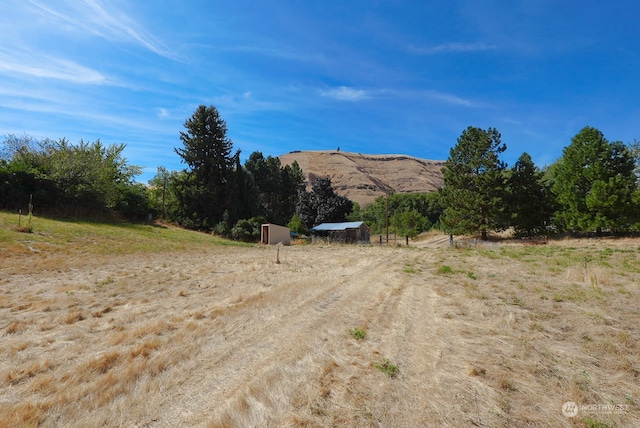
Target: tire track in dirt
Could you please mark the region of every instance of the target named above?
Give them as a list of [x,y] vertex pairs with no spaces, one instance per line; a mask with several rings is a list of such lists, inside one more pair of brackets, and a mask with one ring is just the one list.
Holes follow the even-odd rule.
[[[206,376],[190,387],[195,391],[182,391],[181,395],[189,400],[172,397],[166,402],[172,409],[156,421],[152,426],[194,425],[201,424],[210,418],[220,418],[222,412],[231,406],[232,413],[245,413],[244,417],[259,417],[248,415],[261,405],[247,406],[244,402],[248,391],[260,397],[258,385],[266,378],[271,379],[267,388],[281,390],[278,400],[289,399],[290,395],[283,392],[292,390],[309,376],[308,372],[316,370],[318,361],[323,359],[318,353],[318,348],[324,343],[344,334],[351,324],[347,324],[349,318],[362,313],[370,304],[361,298],[367,295],[367,289],[385,287],[379,283],[384,277],[376,265],[378,257],[363,258],[359,252],[340,262],[346,267],[341,277],[337,274],[342,270],[338,267],[331,272],[329,279],[316,276],[311,282],[278,287],[267,300],[283,304],[274,304],[273,311],[265,310],[261,302],[252,303],[231,314],[226,315],[224,340],[211,341],[200,357],[209,369]],[[296,380],[273,374],[283,371],[296,371]],[[385,259],[385,266],[393,266],[399,255]],[[299,296],[282,295],[292,291],[293,287],[301,290]],[[345,251],[340,251],[340,256],[344,257]],[[340,280],[329,280],[337,276]],[[380,250],[370,250],[374,254]],[[304,256],[301,252],[295,256]],[[277,407],[285,404],[279,402]]]
[[385,415],[380,419],[382,426],[459,426],[464,425],[491,426],[482,411],[493,405],[486,399],[493,395],[481,382],[468,374],[471,367],[464,364],[465,358],[457,347],[460,332],[451,325],[451,320],[443,314],[443,300],[437,292],[438,281],[448,281],[431,275],[428,270],[434,263],[433,253],[420,251],[419,264],[426,269],[407,275],[402,294],[396,305],[396,317],[391,320],[389,331],[394,332],[393,337],[387,337],[383,342],[389,346],[388,352],[394,356],[401,371],[400,381],[391,385],[381,403],[386,403]]
[[[438,364],[442,356],[443,339],[441,321],[437,316],[438,297],[431,284],[427,283],[420,272],[405,274],[403,292],[398,298],[396,305],[396,317],[391,320],[389,329],[394,336],[385,338],[388,347],[401,371],[399,382],[394,383],[386,395],[385,400],[387,407],[383,425],[410,426],[428,426],[434,422],[430,409],[438,399],[433,393],[440,382]],[[420,253],[429,263],[432,258],[428,252]]]
[[[386,293],[379,295],[379,307],[372,308],[367,317],[368,333],[367,354],[379,362],[386,358],[399,367],[400,372],[396,379],[377,382],[384,386],[376,390],[369,387],[376,384],[375,379],[367,378],[357,379],[353,394],[368,395],[370,418],[363,426],[428,426],[434,422],[429,418],[428,405],[433,399],[431,386],[438,381],[437,366],[441,354],[442,340],[440,336],[439,320],[436,314],[438,297],[432,288],[419,273],[405,272],[401,270],[402,264],[398,264],[391,286],[387,287]],[[431,264],[432,256],[426,252],[419,252],[423,263]],[[405,254],[402,261],[406,264],[415,262],[415,253]],[[359,355],[363,359],[367,355]]]
[[[366,289],[374,292],[371,299],[364,300],[357,308],[359,313],[351,317],[352,323],[344,326],[365,325],[371,338],[360,344],[339,331],[319,345],[323,352],[319,353],[308,350],[301,359],[311,363],[298,385],[288,385],[288,397],[298,397],[291,401],[295,414],[289,419],[270,420],[267,425],[280,426],[284,424],[325,426],[332,425],[365,426],[418,426],[429,422],[429,414],[425,405],[431,397],[425,392],[421,393],[420,385],[433,383],[438,352],[438,343],[428,328],[435,320],[436,294],[423,283],[407,280],[407,274],[400,272],[402,254],[397,252],[378,268],[385,271],[384,281],[379,270],[362,279],[361,288],[349,287],[349,297],[366,297]],[[398,379],[390,380],[373,367],[373,363],[387,356],[408,372]],[[265,426],[265,419],[242,420],[243,424]],[[238,425],[238,420],[222,418],[219,425]],[[414,329],[414,316],[421,312],[423,321]],[[285,381],[271,376],[269,383],[272,387]],[[242,404],[251,401],[246,394],[241,394]],[[251,385],[264,383],[262,378]],[[326,314],[329,319],[334,315],[330,312]],[[249,390],[259,389],[250,385]],[[331,292],[325,299],[331,300]],[[382,387],[372,388],[376,383]],[[336,311],[344,310],[339,306]]]

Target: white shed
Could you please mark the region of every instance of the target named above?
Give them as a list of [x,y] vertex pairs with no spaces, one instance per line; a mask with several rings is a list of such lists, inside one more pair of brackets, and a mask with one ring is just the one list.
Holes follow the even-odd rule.
[[273,245],[277,244],[290,245],[291,239],[291,235],[290,228],[288,227],[272,224],[262,224],[261,231],[261,243],[267,245]]

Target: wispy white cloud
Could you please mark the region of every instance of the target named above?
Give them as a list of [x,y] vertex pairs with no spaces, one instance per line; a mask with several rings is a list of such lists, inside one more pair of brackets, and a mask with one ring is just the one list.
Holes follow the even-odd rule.
[[430,98],[452,105],[468,107],[478,107],[479,105],[470,100],[456,95],[438,91],[433,90],[425,91],[425,95]]
[[160,107],[156,109],[158,119],[165,119],[170,117],[170,113],[168,109]]
[[321,96],[331,98],[342,101],[358,101],[370,98],[370,93],[365,90],[353,88],[345,86],[340,86],[335,88],[327,89],[320,90],[318,91]]
[[[86,107],[86,103],[78,103],[74,100],[62,99],[55,100],[46,98],[46,93],[39,97],[34,97],[26,99],[6,99],[0,95],[0,108],[17,113],[15,118],[10,124],[0,120],[0,134],[24,132],[30,135],[41,137],[55,138],[66,137],[72,140],[83,138],[89,140],[97,138],[106,138],[105,142],[111,143],[120,142],[134,142],[143,150],[147,150],[148,142],[157,140],[161,143],[171,139],[179,128],[179,122],[169,120],[165,121],[160,121],[153,115],[142,109],[129,109],[126,113],[109,111],[104,109],[90,109]],[[40,117],[36,122],[28,117]],[[127,132],[123,133],[124,128]]]
[[278,45],[277,43],[273,43],[271,47],[265,44],[259,45],[249,45],[231,46],[223,47],[222,50],[233,52],[240,52],[259,55],[272,58],[282,59],[290,61],[314,63],[320,63],[328,61],[326,57],[323,53],[317,52],[303,52],[287,46]]
[[255,96],[252,91],[236,92],[231,91],[221,95],[208,98],[202,102],[214,105],[218,108],[223,116],[234,117],[243,116],[255,112],[282,111],[288,109],[287,102],[280,99],[271,98],[271,100],[265,102],[264,97],[269,98],[269,94],[263,94],[263,96]]
[[71,61],[46,55],[35,51],[28,52],[28,55],[24,52],[0,50],[0,72],[24,76],[53,79],[65,81],[73,83],[86,84],[101,85],[109,83],[107,78],[99,72]]
[[69,25],[74,29],[110,40],[116,40],[133,42],[161,56],[176,60],[179,59],[179,55],[170,49],[125,13],[117,10],[107,10],[108,3],[97,0],[69,0],[65,2],[69,7],[63,10],[54,8],[37,0],[27,0],[33,5],[50,16]]
[[466,43],[450,42],[432,46],[409,46],[408,50],[413,53],[423,55],[432,55],[444,53],[454,53],[477,52],[493,50],[497,49],[497,46],[483,43]]
[[409,91],[405,90],[389,90],[381,91],[379,92],[385,94],[389,97],[412,100],[424,99],[433,100],[452,106],[456,106],[472,108],[477,108],[488,107],[485,103],[480,102],[455,94],[433,89],[428,89],[424,90]]

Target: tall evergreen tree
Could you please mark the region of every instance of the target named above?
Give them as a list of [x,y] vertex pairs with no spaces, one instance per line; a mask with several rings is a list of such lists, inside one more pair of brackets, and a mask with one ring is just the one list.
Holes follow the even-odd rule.
[[250,219],[259,214],[259,195],[257,187],[253,177],[249,171],[241,165],[239,156],[236,156],[236,163],[233,174],[230,181],[229,204],[229,216],[234,225],[236,221],[242,219]]
[[271,222],[282,224],[280,216],[281,168],[280,158],[269,156],[266,159],[261,152],[253,152],[245,163],[245,167],[252,175],[258,189],[259,199],[259,213]]
[[245,163],[245,167],[252,175],[257,187],[259,195],[259,213],[269,221],[279,224],[287,224],[294,214],[299,192],[304,190],[304,176],[296,161],[291,165],[281,166],[280,158],[269,156],[265,158],[261,152],[253,152]]
[[280,224],[286,224],[295,214],[296,210],[296,206],[300,192],[305,191],[305,179],[304,174],[296,160],[290,165],[285,165],[281,170],[281,178],[280,201],[281,211]]
[[567,229],[579,231],[628,230],[637,221],[636,214],[637,207],[634,203],[634,195],[637,190],[637,178],[634,172],[635,166],[634,160],[628,148],[621,142],[610,143],[599,130],[591,127],[585,127],[572,138],[572,143],[564,149],[562,158],[557,162],[555,180],[553,190],[562,209],[555,216],[564,224]]
[[508,195],[506,200],[510,216],[510,222],[517,236],[530,236],[545,232],[545,225],[548,225],[553,214],[552,196],[549,188],[543,181],[543,172],[534,165],[531,156],[527,153],[523,153],[512,168],[508,171],[507,186]]
[[443,169],[444,183],[442,194],[445,211],[443,218],[443,225],[449,233],[460,234],[481,233],[482,239],[487,240],[487,231],[504,229],[506,222],[504,210],[504,179],[503,170],[507,167],[499,158],[500,153],[506,151],[506,145],[501,143],[501,135],[496,129],[490,128],[486,130],[470,126],[461,134],[455,147],[450,150],[450,155]]
[[[180,196],[183,222],[191,227],[209,229],[219,222],[223,221],[224,212],[229,212],[230,204],[235,201],[229,197],[231,192],[230,184],[234,170],[239,158],[239,151],[232,155],[233,146],[232,141],[228,138],[226,123],[220,116],[215,107],[200,105],[191,117],[186,120],[184,124],[186,131],[180,133],[180,138],[185,148],[175,148],[176,152],[188,166],[186,179],[178,186],[182,192]],[[234,219],[224,219],[229,221]]]

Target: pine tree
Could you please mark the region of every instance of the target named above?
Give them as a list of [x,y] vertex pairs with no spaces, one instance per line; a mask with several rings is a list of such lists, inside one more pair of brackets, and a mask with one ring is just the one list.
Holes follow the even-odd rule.
[[451,234],[468,234],[480,232],[483,240],[487,240],[487,231],[492,230],[500,230],[506,228],[506,220],[504,210],[504,177],[502,173],[506,166],[499,158],[499,154],[506,150],[506,145],[501,143],[501,135],[496,129],[490,128],[486,131],[476,127],[468,127],[458,139],[457,145],[450,150],[450,155],[443,170],[444,182],[442,193],[445,210],[442,223]]
[[628,148],[621,142],[610,143],[599,130],[591,127],[585,127],[572,138],[572,143],[564,149],[562,158],[557,162],[555,180],[553,190],[561,207],[556,216],[568,229],[576,231],[629,230],[637,220],[635,217],[636,207],[633,201],[637,186],[634,160]]
[[511,225],[518,236],[530,236],[546,232],[545,225],[549,225],[553,212],[552,198],[549,188],[543,182],[543,172],[536,168],[529,153],[523,153],[512,168],[508,171],[507,186],[508,191],[507,202],[509,209]]
[[225,211],[229,212],[229,204],[233,201],[229,197],[231,192],[230,185],[235,166],[239,157],[239,151],[232,155],[233,146],[232,141],[228,138],[226,124],[214,106],[208,106],[200,105],[191,117],[184,122],[185,132],[180,132],[180,138],[185,148],[175,148],[176,152],[188,166],[187,172],[188,176],[180,186],[183,193],[180,197],[182,208],[182,217],[191,227],[209,229],[222,220]]
[[304,176],[296,161],[289,165],[281,166],[280,158],[269,156],[265,159],[261,152],[253,152],[245,163],[245,167],[252,175],[258,189],[259,197],[259,213],[269,221],[278,224],[285,224],[291,219],[295,212],[295,208],[298,201],[298,193],[304,189]]

